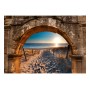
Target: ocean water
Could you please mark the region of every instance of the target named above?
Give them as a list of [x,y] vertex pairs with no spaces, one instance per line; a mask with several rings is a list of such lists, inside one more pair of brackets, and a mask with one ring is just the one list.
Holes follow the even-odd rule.
[[30,49],[35,48],[33,49],[38,48],[36,49],[43,48],[49,48],[62,47],[67,47],[69,45],[66,43],[61,43],[63,44],[59,43],[61,44],[49,43],[25,43],[23,47],[24,48],[32,48]]

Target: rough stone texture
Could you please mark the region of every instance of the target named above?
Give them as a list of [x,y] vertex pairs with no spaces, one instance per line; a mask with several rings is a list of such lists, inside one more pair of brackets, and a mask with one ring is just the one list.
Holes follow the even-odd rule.
[[[83,58],[81,62],[82,71],[77,71],[80,72],[85,73],[86,71],[86,62],[85,64],[86,60],[86,16],[5,16],[4,19],[4,29],[5,37],[4,39],[5,43],[4,47],[5,53],[5,72],[8,72],[8,67],[9,65],[7,64],[9,59],[8,56],[8,55],[12,54],[16,54],[16,55],[20,54],[21,50],[22,47],[26,39],[31,35],[37,32],[46,31],[50,31],[60,34],[67,40],[70,45],[72,49],[72,55],[76,54],[77,56],[82,54]],[[75,59],[77,60],[78,59],[74,57],[74,59]],[[73,61],[73,56],[72,58],[72,63]],[[77,64],[78,66],[78,61]],[[30,34],[27,34],[28,33]]]

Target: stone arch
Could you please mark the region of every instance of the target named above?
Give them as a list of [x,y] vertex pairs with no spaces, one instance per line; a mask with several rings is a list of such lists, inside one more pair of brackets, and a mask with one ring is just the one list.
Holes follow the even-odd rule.
[[[16,73],[20,72],[19,67],[21,55],[20,51],[23,45],[29,36],[35,33],[45,31],[49,31],[57,33],[63,36],[68,43],[70,44],[72,51],[71,60],[72,58],[72,72],[77,73],[82,73],[83,67],[87,68],[85,66],[85,62],[83,62],[87,59],[85,59],[85,55],[82,54],[81,52],[83,52],[83,48],[80,47],[83,46],[83,42],[82,38],[84,34],[83,33],[82,31],[85,30],[86,32],[86,24],[87,23],[83,24],[83,18],[81,21],[80,15],[77,20],[72,19],[71,21],[70,19],[70,22],[67,20],[68,16],[64,16],[64,20],[62,20],[62,17],[57,18],[53,17],[41,16],[43,17],[39,16],[41,17],[30,19],[27,20],[29,21],[19,24],[11,24],[9,25],[11,26],[7,27],[8,25],[5,26],[10,29],[6,29],[5,33],[9,36],[7,32],[11,35],[11,37],[6,39],[7,40],[10,42],[10,48],[9,46],[10,52],[9,51],[7,55],[6,55],[8,59],[7,60],[8,65],[9,63],[7,70],[7,72],[17,72]],[[81,34],[81,36],[79,37],[76,35]],[[14,67],[14,70],[12,71],[12,67]],[[84,51],[86,50],[84,45]],[[83,60],[83,55],[84,57],[84,58]],[[80,52],[76,52],[79,51],[80,51]],[[80,22],[79,20],[80,18]]]
[[[45,31],[48,31],[60,34],[63,38],[64,36],[64,39],[68,42],[71,47],[72,55],[71,54],[72,66],[72,71],[73,73],[80,72],[81,72],[81,66],[79,66],[79,68],[76,66],[79,65],[81,65],[82,56],[78,55],[77,53],[77,49],[73,42],[75,42],[71,40],[71,39],[67,34],[67,33],[62,30],[59,29],[51,26],[45,25],[40,25],[42,26],[37,26],[28,30],[21,36],[16,48],[15,55],[14,54],[12,58],[11,59],[15,62],[11,62],[14,63],[14,71],[13,72],[19,73],[20,71],[20,64],[21,60],[20,62],[22,54],[21,53],[22,48],[25,42],[32,34]],[[80,64],[77,64],[78,63]]]
[[72,42],[70,38],[66,33],[65,31],[64,33],[64,31],[54,27],[45,25],[40,25],[42,26],[37,26],[26,31],[21,37],[19,42],[18,43],[15,54],[20,54],[20,50],[23,46],[25,42],[32,34],[45,31],[49,31],[52,32],[57,33],[63,37],[69,44],[71,47],[72,54],[76,54],[76,47],[73,42],[73,40]]

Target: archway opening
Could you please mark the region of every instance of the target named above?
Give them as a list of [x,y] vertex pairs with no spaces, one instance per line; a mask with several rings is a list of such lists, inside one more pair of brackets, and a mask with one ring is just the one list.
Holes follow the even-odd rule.
[[[18,55],[20,55],[21,57],[22,52],[22,48],[27,39],[32,35],[39,32],[44,32],[44,31],[56,33],[60,35],[68,42],[69,46],[68,48],[70,48],[71,54],[75,54],[75,48],[76,48],[74,44],[70,38],[67,34],[68,33],[65,33],[61,28],[61,30],[57,28],[50,26],[44,25],[42,26],[37,26],[28,30],[24,32],[20,38],[20,39],[17,46],[15,54]],[[15,65],[16,71],[16,72],[20,72],[20,63],[17,68]],[[21,60],[17,58],[15,64],[16,66],[18,62],[21,62],[17,60]],[[74,67],[76,66],[71,66]],[[75,65],[75,63],[73,64]],[[72,69],[73,72],[73,68]]]
[[54,33],[50,31],[43,31],[45,32],[40,32],[33,34],[27,39],[22,48],[22,53],[23,55],[21,61],[20,70],[21,68],[21,73],[71,73],[71,57],[70,59],[69,54],[71,54],[71,50],[69,46],[70,46],[68,42],[60,35],[56,33]]
[[70,45],[72,54],[73,54],[75,49],[76,49],[76,47],[70,38],[63,30],[58,30],[60,29],[50,26],[43,25],[41,26],[37,26],[28,30],[21,36],[18,44],[16,50],[15,54],[20,54],[21,53],[21,49],[28,38],[32,35],[39,32],[48,31],[46,32],[50,31],[49,32],[57,33],[63,37],[68,43]]

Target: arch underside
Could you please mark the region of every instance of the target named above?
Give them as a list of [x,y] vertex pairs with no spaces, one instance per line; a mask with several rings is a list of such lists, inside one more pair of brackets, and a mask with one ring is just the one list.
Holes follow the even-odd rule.
[[20,54],[20,51],[26,41],[31,35],[36,33],[41,32],[47,31],[57,33],[63,37],[68,43],[71,47],[72,51],[73,54],[74,52],[75,47],[76,48],[74,44],[71,40],[70,37],[66,34],[67,33],[57,28],[50,26],[44,25],[40,25],[42,26],[37,26],[26,31],[21,37],[16,49],[16,53],[15,51],[16,54]]

